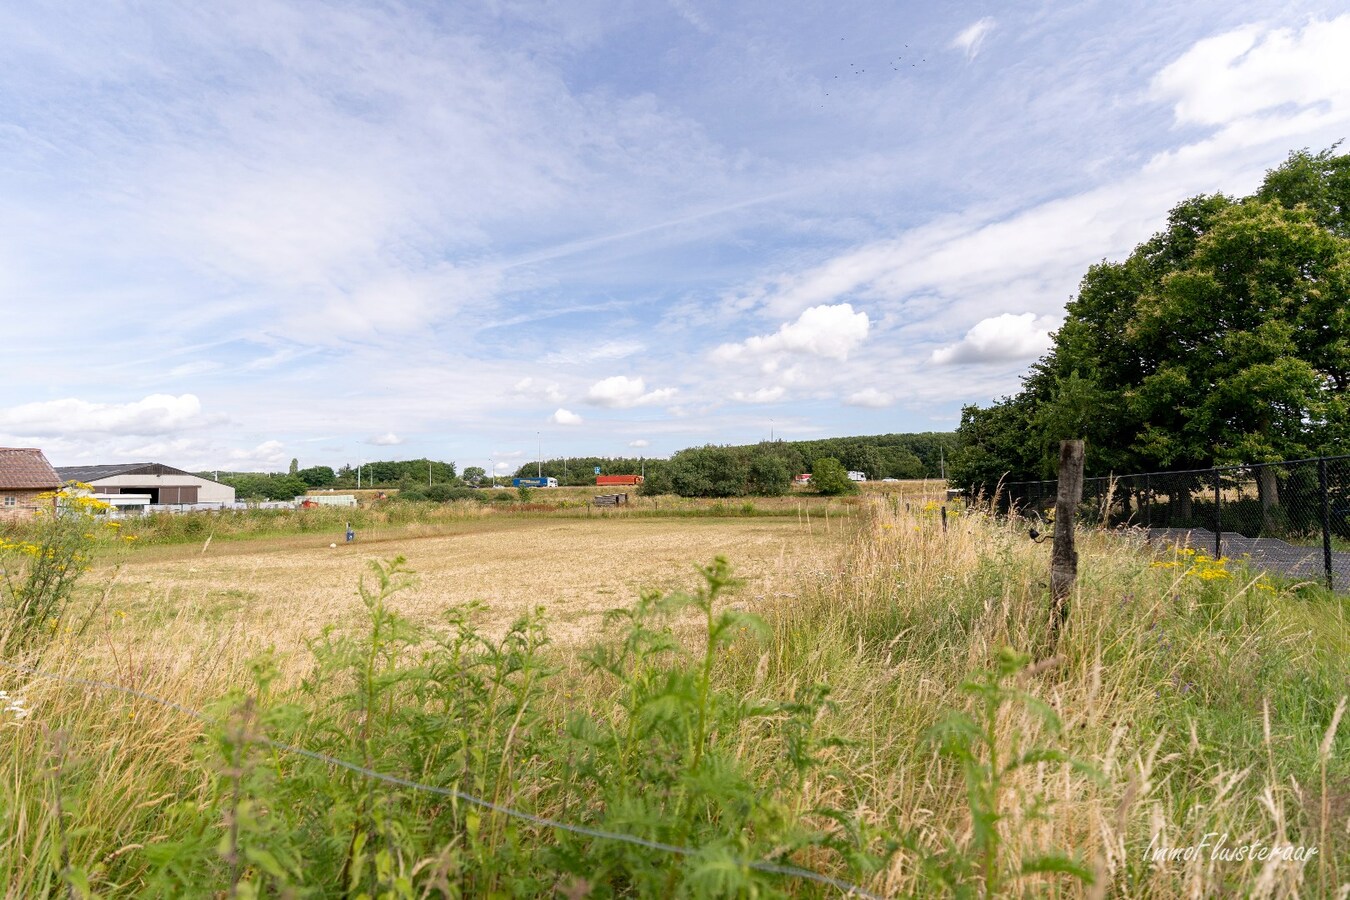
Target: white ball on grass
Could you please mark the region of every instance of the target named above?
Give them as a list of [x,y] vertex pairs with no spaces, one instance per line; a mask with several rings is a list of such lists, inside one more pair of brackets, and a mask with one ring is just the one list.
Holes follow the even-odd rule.
[[337,544],[335,543],[330,543],[330,548],[331,548],[335,549],[337,546]]

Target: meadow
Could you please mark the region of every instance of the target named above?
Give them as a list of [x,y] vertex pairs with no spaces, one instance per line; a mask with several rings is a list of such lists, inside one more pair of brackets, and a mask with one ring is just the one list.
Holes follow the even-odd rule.
[[[577,508],[442,511],[436,519],[370,521],[352,547],[322,529],[171,539],[104,534],[71,602],[45,639],[8,658],[44,672],[141,691],[138,695],[11,670],[1,673],[0,862],[8,896],[841,896],[850,884],[869,896],[1272,897],[1350,895],[1350,629],[1346,599],[1196,554],[1146,546],[1138,534],[1081,533],[1080,579],[1067,628],[1052,648],[1046,630],[1048,547],[1027,541],[1024,524],[965,509],[942,527],[936,490],[885,488],[825,516],[786,499],[773,510],[677,504],[600,515]],[[428,787],[380,782],[357,768]]]

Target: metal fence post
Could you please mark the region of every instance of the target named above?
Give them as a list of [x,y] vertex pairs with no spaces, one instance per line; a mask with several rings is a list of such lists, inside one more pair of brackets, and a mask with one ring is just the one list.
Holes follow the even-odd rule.
[[1215,548],[1214,556],[1216,560],[1221,558],[1222,535],[1221,512],[1221,492],[1220,473],[1219,468],[1214,468],[1214,488],[1215,510],[1214,514]]
[[1326,457],[1318,457],[1318,471],[1320,498],[1320,513],[1325,577],[1327,589],[1333,590],[1333,572],[1330,530],[1329,496]]

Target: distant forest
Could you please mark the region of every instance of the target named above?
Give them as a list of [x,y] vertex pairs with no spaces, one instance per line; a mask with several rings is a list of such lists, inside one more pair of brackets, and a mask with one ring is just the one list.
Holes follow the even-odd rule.
[[[927,432],[923,433],[843,437],[805,441],[771,441],[722,448],[738,458],[772,457],[780,460],[792,474],[810,472],[815,459],[833,457],[847,469],[864,472],[870,478],[939,478],[956,445],[955,433]],[[299,467],[294,459],[289,471],[276,473],[208,471],[196,473],[234,487],[240,499],[290,499],[314,488],[351,489],[358,486],[357,468],[346,465],[336,469],[328,466]],[[571,457],[524,463],[516,470],[515,477],[531,477],[541,470],[544,476],[557,478],[561,485],[593,485],[597,466],[603,474],[643,474],[660,483],[671,463],[681,456],[704,448],[689,448],[674,455],[671,460],[636,457]],[[461,473],[454,462],[423,459],[367,462],[360,466],[360,487],[393,488],[435,485],[461,486],[487,478],[483,469],[469,466]]]
[[[956,444],[956,434],[945,432],[842,437],[805,441],[768,441],[747,445],[734,445],[721,448],[738,457],[772,456],[782,460],[793,474],[810,472],[815,459],[834,457],[847,469],[864,472],[870,479],[939,477]],[[688,448],[677,453],[669,460],[634,457],[611,458],[591,457],[570,457],[523,464],[516,471],[516,477],[531,477],[542,471],[543,476],[557,478],[562,485],[594,484],[596,466],[605,474],[644,474],[653,479],[661,479],[665,469],[682,455],[702,448]]]
[[356,467],[345,465],[337,469],[327,466],[316,466],[300,469],[297,460],[293,460],[287,473],[205,471],[196,473],[201,477],[217,479],[222,483],[235,488],[237,498],[243,500],[267,499],[276,500],[289,500],[314,488],[357,488],[358,482],[362,488],[396,488],[402,485],[444,484],[454,486],[462,486],[455,462],[434,461],[425,458],[418,460],[390,461],[373,461],[361,465],[359,480]]

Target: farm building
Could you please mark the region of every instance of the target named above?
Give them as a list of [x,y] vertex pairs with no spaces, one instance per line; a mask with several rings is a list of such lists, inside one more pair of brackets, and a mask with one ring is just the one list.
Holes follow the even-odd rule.
[[95,496],[118,508],[134,509],[162,505],[196,505],[217,506],[234,504],[235,488],[166,465],[154,463],[130,463],[124,464],[59,467],[55,470],[62,481],[76,481],[88,484],[94,489]]
[[0,518],[13,518],[30,516],[44,504],[39,498],[41,494],[54,491],[61,486],[62,480],[39,448],[0,448]]

